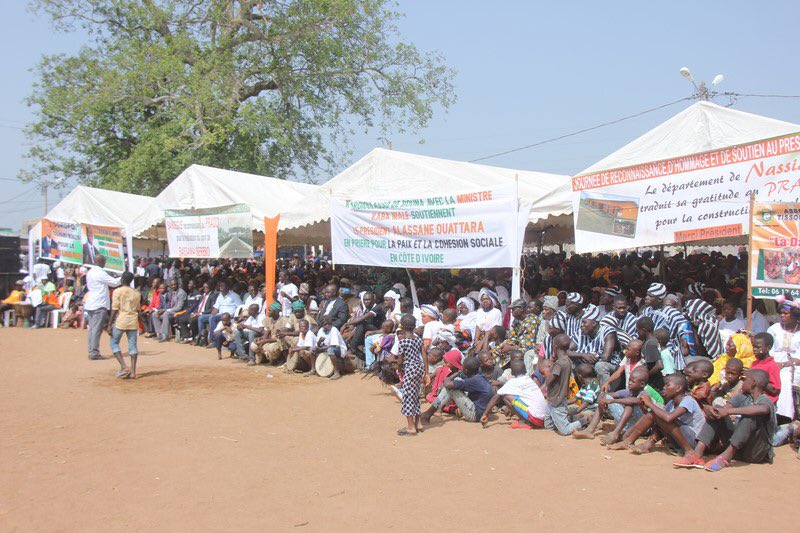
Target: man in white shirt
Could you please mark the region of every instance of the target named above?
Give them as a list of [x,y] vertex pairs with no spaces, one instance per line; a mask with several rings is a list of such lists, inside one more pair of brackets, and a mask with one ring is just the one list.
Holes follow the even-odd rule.
[[96,255],[93,265],[86,274],[86,282],[87,292],[84,304],[84,312],[87,317],[88,331],[88,356],[90,360],[102,360],[99,350],[100,338],[108,320],[111,300],[108,288],[119,286],[120,282],[118,278],[113,277],[103,270],[107,259],[102,255]]
[[36,284],[39,284],[43,279],[47,279],[51,273],[51,267],[42,259],[40,259],[39,262],[34,265],[33,270],[33,277]]
[[210,334],[208,347],[215,347],[217,335],[215,334],[216,327],[221,319],[223,314],[227,314],[234,315],[236,308],[243,303],[240,296],[229,289],[226,281],[220,281],[218,285],[219,290],[219,294],[211,312],[211,316],[209,319],[209,328]]
[[340,379],[344,365],[343,358],[347,353],[347,347],[345,342],[338,329],[331,324],[331,320],[327,317],[323,319],[322,327],[317,331],[317,347],[312,351],[311,362],[311,370],[304,375],[317,375],[315,368],[316,355],[322,352],[327,352],[334,367],[334,372],[329,378],[335,380]]
[[284,270],[279,272],[279,282],[277,288],[278,296],[278,300],[281,304],[281,315],[285,317],[291,316],[292,312],[292,303],[298,299],[299,293],[297,286],[290,281],[288,271]]
[[[234,330],[234,337],[236,344],[236,354],[239,362],[247,362],[251,365],[255,365],[255,354],[254,350],[255,346],[253,342],[256,337],[263,335],[264,331],[264,327],[258,318],[259,310],[259,303],[249,304],[247,317],[244,321],[237,324]],[[245,345],[248,345],[247,352],[245,352]]]

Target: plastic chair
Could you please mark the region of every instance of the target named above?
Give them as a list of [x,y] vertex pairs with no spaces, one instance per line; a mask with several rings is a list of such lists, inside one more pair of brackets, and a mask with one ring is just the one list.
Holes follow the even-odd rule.
[[16,325],[16,314],[14,309],[10,309],[3,312],[3,323],[4,327],[8,328],[10,324]]
[[59,296],[59,306],[61,307],[50,312],[48,319],[50,320],[52,328],[58,328],[59,318],[60,314],[66,314],[69,309],[70,302],[73,292],[65,292]]

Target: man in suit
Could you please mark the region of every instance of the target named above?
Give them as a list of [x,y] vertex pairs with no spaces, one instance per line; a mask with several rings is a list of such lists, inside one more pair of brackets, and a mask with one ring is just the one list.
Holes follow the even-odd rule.
[[95,258],[101,254],[99,248],[95,245],[91,226],[86,226],[86,240],[83,244],[83,260],[84,264],[94,264]]
[[206,333],[212,313],[213,307],[220,293],[215,290],[215,284],[210,281],[203,284],[203,293],[193,320],[196,325],[194,330],[198,332],[195,338],[195,344],[199,346],[204,346],[208,345],[208,340],[209,334]]
[[198,291],[195,286],[194,280],[190,279],[187,283],[186,289],[187,297],[184,311],[175,317],[175,322],[179,328],[181,333],[181,342],[187,344],[194,342],[194,337],[197,332],[196,327],[197,323],[196,318],[197,318],[199,305],[205,293]]
[[334,284],[329,284],[323,289],[322,294],[325,299],[319,308],[319,315],[317,321],[321,324],[323,318],[329,318],[333,326],[340,330],[345,323],[349,320],[349,309],[347,304],[342,298],[338,296],[338,287]]
[[168,290],[161,298],[161,304],[159,309],[151,315],[154,328],[159,337],[159,342],[165,342],[169,339],[170,329],[170,322],[177,313],[184,310],[186,304],[187,294],[179,285],[177,279],[171,279]]

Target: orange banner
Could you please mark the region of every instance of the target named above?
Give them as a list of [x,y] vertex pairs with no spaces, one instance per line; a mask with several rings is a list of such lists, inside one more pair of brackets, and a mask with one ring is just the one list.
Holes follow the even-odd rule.
[[276,284],[275,275],[275,271],[277,256],[277,238],[278,226],[280,215],[273,218],[264,217],[264,250],[265,272],[265,283],[266,287],[265,296],[267,306],[274,301],[274,296]]
[[743,229],[741,224],[726,225],[703,228],[697,228],[678,231],[674,232],[674,240],[676,243],[700,240],[713,239],[743,235]]

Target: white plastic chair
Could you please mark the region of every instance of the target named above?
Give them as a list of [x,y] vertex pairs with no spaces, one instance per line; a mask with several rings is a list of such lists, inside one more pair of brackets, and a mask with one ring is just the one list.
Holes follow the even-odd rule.
[[50,312],[49,317],[51,324],[54,329],[58,327],[59,319],[60,314],[64,314],[68,313],[70,301],[73,293],[71,292],[65,292],[59,296],[59,306],[61,307]]
[[10,324],[16,325],[16,314],[14,309],[10,309],[3,312],[3,321],[4,327],[8,328]]

